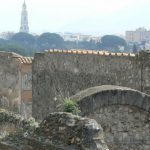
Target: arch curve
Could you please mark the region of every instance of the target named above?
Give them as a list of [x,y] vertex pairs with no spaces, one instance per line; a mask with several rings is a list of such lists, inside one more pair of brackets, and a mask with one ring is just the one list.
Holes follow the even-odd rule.
[[101,107],[113,105],[128,105],[137,107],[145,111],[150,112],[150,96],[146,94],[136,90],[130,88],[118,86],[108,85],[102,85],[104,86],[100,86],[89,88],[80,92],[70,98],[78,102],[79,105],[83,114],[89,114],[94,112],[95,110],[100,108]]
[[104,131],[104,137],[107,145],[110,150],[125,150],[129,149],[136,150],[150,150],[150,143],[149,145],[150,137],[150,96],[138,91],[129,88],[109,85],[103,85],[105,86],[93,87],[80,92],[70,98],[77,101],[81,109],[82,115],[96,120],[102,127]]

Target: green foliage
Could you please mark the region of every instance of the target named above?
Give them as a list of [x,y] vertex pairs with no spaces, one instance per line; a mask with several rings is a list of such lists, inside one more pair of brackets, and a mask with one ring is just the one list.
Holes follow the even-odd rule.
[[102,49],[106,49],[107,50],[108,49],[113,51],[118,52],[120,46],[122,46],[126,49],[127,48],[127,44],[125,40],[122,38],[118,36],[112,35],[106,35],[102,37],[101,40],[101,44],[100,45]]
[[64,112],[68,112],[74,114],[75,115],[79,115],[81,111],[80,110],[78,104],[74,101],[68,98],[65,98],[64,101]]
[[21,44],[28,47],[31,46],[33,46],[35,43],[35,39],[33,35],[26,33],[21,32],[17,33],[13,36],[11,40],[16,42],[17,43]]
[[9,40],[0,39],[0,51],[15,52],[21,55],[26,56],[32,56],[37,52],[42,52],[43,50],[50,49],[82,49],[101,50],[108,50],[112,51],[117,52],[120,50],[119,46],[124,46],[126,50],[127,45],[125,40],[117,36],[111,35],[107,35],[102,37],[101,42],[97,43],[96,42],[92,40],[88,41],[64,41],[62,37],[58,34],[54,33],[49,33],[49,32],[41,34],[40,36],[34,36],[30,34],[21,32],[13,35],[11,39]]
[[101,40],[102,44],[105,46],[118,46],[118,45],[122,46],[126,46],[127,45],[125,40],[122,38],[118,36],[112,35],[106,35],[102,37]]
[[37,44],[38,48],[42,50],[49,49],[57,49],[55,48],[62,49],[64,46],[64,42],[63,38],[59,35],[54,33],[50,33],[46,32],[48,33],[44,33],[40,35],[37,39]]
[[33,55],[35,51],[35,50],[22,45],[11,41],[6,41],[4,45],[4,42],[2,45],[0,42],[0,51],[13,52],[17,53],[24,56],[33,56]]

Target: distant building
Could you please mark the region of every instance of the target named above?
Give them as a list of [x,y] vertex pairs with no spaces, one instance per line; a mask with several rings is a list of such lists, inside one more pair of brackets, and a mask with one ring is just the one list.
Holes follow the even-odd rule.
[[60,33],[59,34],[63,37],[64,41],[80,42],[84,42],[84,41],[88,42],[92,40],[96,42],[94,43],[100,42],[100,40],[101,38],[97,36],[87,35],[79,33],[62,33],[64,34]]
[[21,19],[21,23],[20,32],[30,33],[29,32],[28,19],[28,14],[26,5],[25,0],[24,0],[23,7],[22,5]]
[[147,42],[150,41],[150,30],[148,30],[144,28],[139,28],[134,31],[126,31],[126,38],[127,42],[135,42],[139,43],[143,41]]
[[4,32],[0,33],[0,38],[7,40],[9,40],[13,37],[15,33],[13,32],[7,31],[9,32]]

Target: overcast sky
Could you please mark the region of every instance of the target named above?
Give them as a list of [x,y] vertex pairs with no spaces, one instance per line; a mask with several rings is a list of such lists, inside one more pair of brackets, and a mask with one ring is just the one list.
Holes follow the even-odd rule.
[[[94,34],[98,35],[111,34],[123,34],[127,30],[133,30],[139,27],[145,27],[150,30],[150,0],[26,0],[27,7],[29,18],[29,25],[31,33],[54,32],[78,32],[86,34]],[[14,31],[18,33],[20,25],[21,10],[22,8],[23,0],[0,0],[0,32],[7,31]]]

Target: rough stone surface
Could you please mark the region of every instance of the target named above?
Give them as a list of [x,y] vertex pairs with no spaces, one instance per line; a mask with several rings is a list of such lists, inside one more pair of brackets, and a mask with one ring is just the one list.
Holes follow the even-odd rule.
[[32,69],[31,62],[23,62],[20,60],[30,60],[30,58],[25,58],[15,53],[3,52],[0,51],[0,107],[12,111],[22,114],[25,118],[31,117],[32,113],[31,112],[31,107],[32,106],[28,107],[32,101],[32,90]]
[[[22,126],[15,125],[19,128],[13,132],[9,132],[9,135],[6,135],[0,139],[0,150],[86,150],[84,149],[93,150],[108,150],[107,146],[105,143],[103,136],[103,131],[101,127],[95,120],[86,118],[83,118],[66,113],[55,113],[51,114],[40,123],[39,127],[33,126],[32,123],[24,120],[21,120],[12,113],[3,110],[3,111],[0,112],[0,119],[4,122],[8,124],[21,124]],[[32,131],[30,129],[34,127],[36,127]],[[1,130],[0,133],[2,133]]]
[[104,131],[105,139],[107,145],[110,150],[149,150],[150,148],[150,111],[150,96],[138,91],[128,88],[121,87],[117,86],[102,86],[98,87],[90,88],[80,92],[71,98],[77,101],[81,109],[82,115],[96,120],[99,124],[100,123]]
[[35,122],[34,118],[31,118],[27,120],[22,117],[21,115],[13,113],[13,112],[8,111],[4,109],[0,109],[0,139],[2,139],[11,134],[13,134],[17,132],[26,132],[27,130],[31,132],[33,132],[33,131],[37,126],[38,128],[38,124],[39,123]]
[[136,150],[149,150],[150,148],[150,113],[146,112],[147,111],[140,110],[136,107],[129,106],[123,105],[114,105],[112,106],[106,106],[97,110],[95,110],[94,114],[90,114],[88,117],[95,119],[97,122],[101,123],[102,128],[104,129],[105,139],[106,142],[110,150],[131,150],[129,149]]
[[48,112],[54,112],[58,110],[59,100],[73,95],[80,91],[91,87],[103,85],[117,85],[127,87],[145,92],[146,93],[150,93],[150,83],[149,85],[150,72],[149,63],[150,65],[149,53],[143,52],[133,57],[120,55],[120,56],[105,55],[91,54],[78,54],[61,52],[57,52],[53,51],[55,52],[37,53],[35,56],[33,64],[33,115],[35,118],[42,119],[45,117]]
[[19,67],[19,63],[14,57],[15,54],[11,53],[6,53],[0,52],[0,107],[6,108],[12,111],[19,112],[20,112],[21,97],[20,88],[20,84]]
[[43,121],[40,125],[40,131],[39,129],[37,133],[41,133],[37,135],[47,136],[46,137],[53,143],[57,142],[57,145],[61,144],[64,145],[65,149],[67,150],[71,149],[72,150],[82,150],[86,149],[93,150],[108,150],[103,138],[103,131],[101,127],[95,120],[86,118],[83,118],[66,113],[54,113],[52,114],[51,114],[45,119]]

